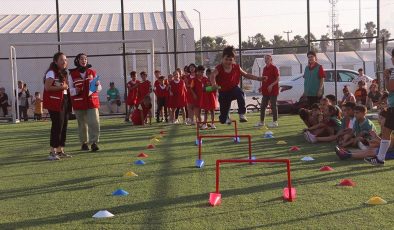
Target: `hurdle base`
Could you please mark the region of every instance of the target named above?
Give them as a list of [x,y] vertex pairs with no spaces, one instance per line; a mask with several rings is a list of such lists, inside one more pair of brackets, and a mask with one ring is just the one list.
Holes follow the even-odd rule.
[[240,137],[234,137],[233,140],[235,144],[236,142],[236,144],[241,142],[240,139]]
[[195,162],[195,166],[198,168],[203,168],[205,163],[204,160],[200,159],[197,159]]
[[288,187],[285,187],[283,190],[283,198],[288,201],[291,202],[295,200],[297,196],[296,192],[296,188],[292,187],[291,190],[292,199],[290,199],[290,196]]
[[[256,160],[256,156],[252,156],[250,159],[250,160]],[[256,164],[256,162],[250,162],[249,164],[252,165]],[[248,158],[249,159],[249,158]]]
[[214,207],[215,206],[216,206],[220,205],[222,200],[221,199],[221,194],[219,193],[210,193],[209,201],[210,205]]
[[200,143],[198,139],[195,140],[195,145],[198,146],[198,145],[202,145],[202,139],[201,139]]

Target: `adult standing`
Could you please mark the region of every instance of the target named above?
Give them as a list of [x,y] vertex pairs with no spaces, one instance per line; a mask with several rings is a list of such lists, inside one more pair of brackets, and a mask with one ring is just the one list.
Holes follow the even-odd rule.
[[29,103],[28,100],[30,97],[30,93],[27,87],[27,84],[21,81],[18,81],[18,91],[19,109],[19,116],[20,120],[24,119],[24,121],[28,121],[28,116],[27,111],[29,107]]
[[8,96],[5,92],[5,88],[1,87],[0,90],[0,106],[3,112],[3,116],[5,117],[8,116]]
[[268,102],[270,102],[273,116],[273,122],[268,125],[270,127],[278,127],[278,116],[277,99],[279,92],[279,72],[277,67],[272,63],[272,59],[271,55],[266,55],[264,58],[266,66],[263,69],[262,75],[263,79],[261,87],[261,92],[263,97],[261,102],[260,117],[260,122],[256,124],[256,127],[265,126],[265,115],[266,109],[268,105]]
[[64,150],[66,139],[68,120],[68,115],[71,110],[69,98],[68,84],[67,59],[66,55],[60,52],[54,54],[53,61],[48,69],[44,78],[43,107],[47,109],[50,115],[51,120],[50,149],[50,153],[49,160],[58,160],[64,157],[72,157],[65,153]]
[[231,121],[229,115],[231,104],[233,100],[237,100],[238,106],[238,111],[240,122],[246,122],[248,121],[245,115],[246,111],[245,102],[245,95],[243,91],[239,86],[241,76],[249,79],[262,81],[262,77],[258,77],[248,73],[243,70],[239,65],[235,63],[235,48],[232,46],[228,46],[224,48],[222,55],[222,63],[216,66],[215,70],[211,73],[210,80],[212,84],[213,88],[219,88],[219,94],[220,114],[219,119],[222,124],[226,123],[231,125]]
[[97,89],[94,93],[89,93],[91,81],[97,77],[96,72],[88,62],[87,54],[81,53],[76,56],[74,63],[76,68],[70,71],[72,82],[70,85],[70,90],[72,98],[72,104],[78,123],[79,133],[79,137],[81,144],[81,150],[85,151],[89,151],[88,143],[91,143],[91,151],[94,152],[99,150],[98,144],[100,133],[99,110],[100,105],[98,92],[100,92],[102,87],[99,81],[96,82]]
[[314,104],[319,102],[322,97],[324,93],[324,83],[325,73],[322,66],[318,62],[317,64],[317,59],[316,52],[312,51],[307,52],[308,62],[308,66],[305,67],[304,76],[303,74],[304,82],[304,96],[306,96],[308,105],[310,107]]
[[358,82],[363,81],[365,84],[365,88],[368,88],[368,84],[372,82],[370,80],[364,73],[364,72],[363,68],[359,68],[358,70],[358,74],[359,73],[357,78],[353,79],[352,83],[353,82],[357,87],[358,83]]

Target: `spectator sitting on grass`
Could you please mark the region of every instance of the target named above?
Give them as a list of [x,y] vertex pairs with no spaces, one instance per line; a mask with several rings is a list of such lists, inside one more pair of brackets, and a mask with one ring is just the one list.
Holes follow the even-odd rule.
[[114,82],[110,82],[110,89],[107,90],[107,94],[108,108],[110,113],[113,113],[112,107],[114,106],[112,105],[116,105],[116,110],[117,114],[119,111],[119,107],[121,104],[119,90],[115,87]]
[[341,127],[341,118],[336,115],[337,111],[333,105],[329,105],[324,108],[323,115],[324,113],[324,118],[323,122],[320,123],[305,130],[304,135],[305,139],[310,143],[316,143],[317,141],[316,137],[327,137],[334,136],[337,134]]
[[[366,149],[358,150],[351,151],[341,147],[337,146],[336,145],[335,151],[337,155],[341,160],[352,159],[363,159],[369,157],[374,157],[378,154],[381,138],[377,135],[375,131],[372,131],[368,134],[370,134],[371,138],[368,142],[368,146]],[[385,158],[386,160],[390,159],[394,159],[394,146],[393,135],[391,138],[391,144],[390,148],[387,153]],[[385,122],[387,115],[388,115],[387,110],[382,110],[379,114],[379,122],[380,126],[383,126]]]

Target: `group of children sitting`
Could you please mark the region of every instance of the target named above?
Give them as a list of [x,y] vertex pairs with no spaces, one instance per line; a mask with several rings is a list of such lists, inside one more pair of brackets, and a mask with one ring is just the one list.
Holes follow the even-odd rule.
[[[358,104],[354,101],[347,101],[341,104],[341,108],[335,105],[335,95],[328,95],[321,99],[319,104],[313,104],[310,110],[304,109],[300,109],[300,116],[308,128],[303,130],[304,137],[308,143],[329,142],[336,142],[335,151],[337,156],[342,160],[351,159],[361,159],[376,156],[380,142],[380,138],[372,121],[366,117],[367,113],[367,107],[361,103]],[[375,104],[380,111],[378,118],[379,124],[383,127],[387,114],[387,106],[385,102],[388,94],[384,93]],[[394,158],[394,151],[389,151],[386,155],[386,159],[390,159]],[[350,148],[358,148],[359,150],[352,151],[348,150]]]
[[[152,116],[151,112],[152,104],[150,95],[153,91],[156,96],[157,103],[156,118],[156,123],[165,122],[172,124],[176,124],[180,123],[178,117],[181,112],[183,122],[187,125],[195,125],[196,121],[201,122],[201,113],[204,109],[204,120],[200,128],[203,129],[216,129],[214,122],[215,110],[218,106],[216,90],[210,90],[211,83],[207,76],[211,73],[210,69],[205,70],[204,66],[198,66],[191,64],[185,67],[183,71],[179,68],[167,77],[162,76],[159,70],[154,71],[156,80],[152,86],[151,82],[147,80],[147,76],[146,72],[140,72],[141,81],[137,79],[137,75],[134,71],[130,73],[131,79],[127,84],[128,92],[127,104],[130,106],[130,120],[133,125],[144,125],[151,122]],[[208,116],[210,113],[211,122],[208,124]]]

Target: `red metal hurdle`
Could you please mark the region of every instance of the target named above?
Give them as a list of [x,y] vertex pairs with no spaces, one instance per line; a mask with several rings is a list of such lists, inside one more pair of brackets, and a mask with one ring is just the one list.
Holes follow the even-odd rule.
[[[239,135],[235,136],[231,135],[201,135],[197,137],[198,143],[202,143],[201,142],[202,138],[227,138],[234,137],[232,138],[240,137],[244,137],[248,138],[248,155],[250,160],[252,157],[252,150],[251,139],[251,135]],[[201,160],[202,150],[202,145],[200,144],[198,146],[198,160]]]
[[216,192],[210,194],[210,204],[213,206],[219,205],[221,202],[221,194],[219,193],[220,177],[220,164],[223,163],[255,163],[259,162],[268,163],[285,163],[287,167],[287,171],[288,187],[284,188],[283,193],[283,198],[291,202],[296,198],[296,192],[295,188],[292,188],[291,178],[290,165],[290,160],[288,159],[253,159],[255,160],[247,159],[226,159],[224,160],[217,160],[216,163]]
[[[233,120],[230,122],[234,123],[234,136],[235,138],[239,137],[238,134],[238,129],[236,120]],[[197,122],[196,125],[196,134],[197,140],[200,135],[200,124],[206,123],[204,122]],[[214,123],[220,123],[220,121],[214,121]],[[202,142],[197,142],[200,143]]]

